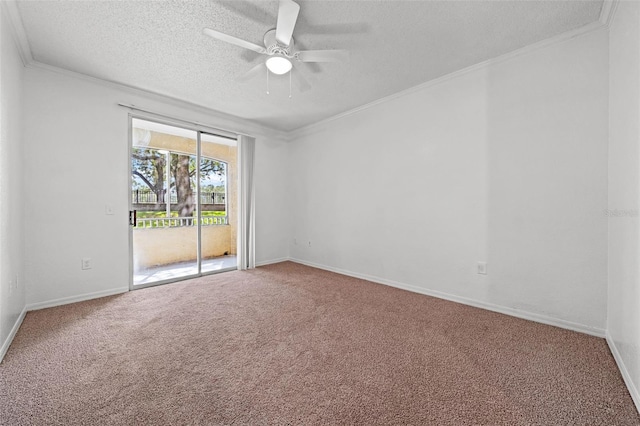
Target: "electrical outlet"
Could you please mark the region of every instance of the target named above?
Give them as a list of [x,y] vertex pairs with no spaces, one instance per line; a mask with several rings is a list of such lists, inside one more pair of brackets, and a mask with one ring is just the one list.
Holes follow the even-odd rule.
[[13,277],[14,278],[9,280],[9,294],[11,294],[18,289],[18,276],[16,275]]
[[310,239],[308,242],[308,246],[311,247],[311,242]]
[[105,207],[105,214],[108,215],[113,215],[114,213],[113,206],[110,204],[106,204]]
[[93,263],[91,258],[82,258],[82,267],[81,265],[82,270],[87,270],[92,268],[93,267]]
[[486,262],[480,261],[478,261],[477,264],[477,273],[480,274],[486,275],[487,273],[487,266]]

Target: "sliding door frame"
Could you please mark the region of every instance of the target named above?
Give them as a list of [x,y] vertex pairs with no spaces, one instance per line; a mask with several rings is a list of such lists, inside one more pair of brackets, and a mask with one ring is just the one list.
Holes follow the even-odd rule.
[[[177,119],[172,119],[141,111],[128,113],[128,147],[127,151],[128,173],[128,201],[129,211],[132,211],[132,165],[131,158],[133,146],[133,120],[138,119],[175,127],[196,132],[197,137],[196,142],[196,189],[197,193],[196,202],[196,242],[197,252],[196,257],[197,273],[169,279],[156,281],[144,284],[134,284],[133,237],[134,227],[130,223],[128,227],[129,237],[129,290],[134,290],[177,282],[198,277],[236,270],[240,267],[239,262],[240,256],[237,256],[237,262],[236,267],[219,269],[202,273],[202,234],[201,211],[201,195],[200,169],[202,153],[201,144],[201,133],[238,141],[238,135],[225,131]],[[238,173],[235,180],[239,195],[242,190]],[[227,204],[228,194],[225,195],[225,204]],[[239,227],[239,219],[234,226]],[[225,182],[225,187],[228,187],[228,182]],[[245,244],[239,240],[238,244]]]

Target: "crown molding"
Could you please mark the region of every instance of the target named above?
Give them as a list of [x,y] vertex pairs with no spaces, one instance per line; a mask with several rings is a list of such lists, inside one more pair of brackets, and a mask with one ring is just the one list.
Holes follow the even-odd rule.
[[574,30],[562,33],[555,36],[496,57],[428,81],[407,89],[373,101],[363,105],[303,127],[292,130],[288,133],[288,141],[294,141],[301,137],[310,135],[320,131],[330,123],[382,104],[426,89],[460,77],[469,73],[513,59],[517,57],[529,54],[546,47],[563,43],[575,38],[603,29],[607,29],[611,21],[617,0],[604,0],[599,20],[588,24]]
[[410,88],[373,101],[363,105],[299,128],[288,131],[279,130],[256,123],[250,120],[228,114],[203,105],[187,101],[164,94],[134,87],[118,82],[98,78],[42,63],[34,60],[20,14],[16,0],[0,0],[1,7],[5,10],[9,17],[13,35],[25,67],[30,68],[42,69],[133,93],[158,100],[176,106],[198,111],[208,115],[213,119],[223,121],[239,127],[233,131],[246,134],[258,134],[279,139],[283,141],[293,141],[301,137],[318,132],[330,123],[384,103],[412,94],[457,78],[469,73],[524,55],[531,53],[542,48],[561,43],[586,34],[602,29],[609,29],[612,23],[619,0],[604,0],[598,20],[577,29],[569,31],[485,61],[431,80]]
[[162,102],[174,106],[202,113],[210,117],[215,122],[223,123],[221,130],[226,130],[249,135],[258,135],[275,138],[281,140],[288,140],[288,133],[283,131],[252,122],[250,119],[246,119],[222,112],[203,105],[187,101],[164,94],[143,89],[110,80],[102,79],[47,64],[34,60],[16,0],[0,1],[0,5],[9,17],[12,33],[24,66],[27,68],[43,70],[90,82],[96,84],[116,89]]
[[0,1],[0,7],[2,7],[4,13],[8,15],[14,40],[18,48],[19,54],[24,66],[28,66],[33,60],[29,42],[26,33],[20,13],[18,9],[16,0],[6,0],[4,1]]
[[619,0],[604,0],[599,19],[600,23],[607,28],[610,28],[611,24],[612,23]]
[[213,122],[209,126],[215,127],[226,131],[253,136],[263,136],[270,137],[285,141],[289,139],[286,132],[261,125],[246,119],[222,112],[200,104],[187,101],[164,94],[143,89],[128,85],[118,82],[94,77],[32,60],[26,67],[29,68],[42,70],[90,82],[94,84],[104,86],[136,95],[141,96],[177,107],[205,114],[211,118]]

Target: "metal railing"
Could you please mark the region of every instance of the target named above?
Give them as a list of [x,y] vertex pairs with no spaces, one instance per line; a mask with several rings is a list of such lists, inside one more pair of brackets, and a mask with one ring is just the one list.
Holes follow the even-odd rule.
[[[143,190],[132,190],[132,204],[156,204],[165,202],[165,189],[158,194],[154,191],[142,189]],[[202,192],[200,195],[200,204],[225,204],[225,192]],[[177,204],[177,193],[174,191],[170,193],[170,204]],[[159,197],[161,201],[157,201]]]
[[[197,218],[191,217],[165,217],[161,218],[137,218],[135,228],[139,229],[150,228],[163,228],[186,227],[196,226]],[[228,225],[228,216],[204,216],[200,218],[201,226]]]

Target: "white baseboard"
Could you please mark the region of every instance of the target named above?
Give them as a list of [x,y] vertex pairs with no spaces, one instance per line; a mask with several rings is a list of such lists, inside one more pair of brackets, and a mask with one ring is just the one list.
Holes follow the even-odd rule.
[[17,319],[9,334],[3,343],[0,349],[0,363],[3,360],[12,342],[24,319],[27,312],[27,307],[25,306],[20,314]]
[[26,306],[27,311],[32,311],[52,307],[73,303],[94,299],[113,295],[125,293],[129,291],[128,286],[119,288],[84,294],[63,298],[55,299],[47,301],[29,304]]
[[435,297],[511,316],[578,332],[602,338],[605,338],[605,330],[588,326],[557,318],[503,306],[491,304],[481,301],[438,291],[426,289],[419,287],[373,276],[353,272],[295,258],[291,258],[290,261],[325,270],[397,288],[417,293]]
[[606,341],[614,358],[629,392],[632,398],[639,413],[640,413],[640,393],[638,389],[632,379],[630,375],[615,343],[609,333],[608,331],[606,334]]
[[269,260],[257,262],[255,266],[257,267],[262,266],[279,263],[292,260],[288,257],[285,257],[281,258]]

